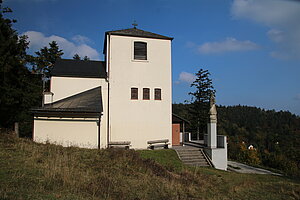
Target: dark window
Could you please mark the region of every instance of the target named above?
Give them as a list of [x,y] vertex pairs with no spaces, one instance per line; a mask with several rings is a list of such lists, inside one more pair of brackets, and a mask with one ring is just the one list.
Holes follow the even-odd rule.
[[138,88],[131,88],[131,99],[136,100],[138,99]]
[[134,42],[134,59],[137,60],[147,60],[147,43],[143,42]]
[[143,88],[143,99],[146,100],[150,100],[150,89],[148,88]]
[[156,87],[154,91],[155,93],[155,100],[161,100],[161,89],[157,88]]

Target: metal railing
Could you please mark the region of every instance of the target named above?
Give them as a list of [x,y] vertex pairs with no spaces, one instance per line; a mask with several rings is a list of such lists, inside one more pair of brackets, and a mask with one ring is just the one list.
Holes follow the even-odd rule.
[[[227,144],[226,141],[226,136],[222,135],[217,135],[217,148],[225,148]],[[206,133],[204,136],[204,145],[207,146],[208,146],[208,136]]]

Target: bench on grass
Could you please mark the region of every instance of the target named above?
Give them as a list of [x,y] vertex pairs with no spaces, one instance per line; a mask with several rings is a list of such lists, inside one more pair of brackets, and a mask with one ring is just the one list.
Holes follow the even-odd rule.
[[120,148],[129,149],[130,147],[131,142],[129,141],[113,141],[109,142],[109,148]]
[[164,139],[162,140],[154,140],[146,142],[149,144],[149,147],[147,147],[153,150],[155,149],[153,148],[162,147],[165,149],[168,149],[169,141],[168,139]]

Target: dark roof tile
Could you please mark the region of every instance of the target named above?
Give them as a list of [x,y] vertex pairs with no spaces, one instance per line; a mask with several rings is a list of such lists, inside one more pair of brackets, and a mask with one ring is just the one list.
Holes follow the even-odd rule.
[[91,78],[106,78],[106,66],[104,61],[93,61],[87,60],[89,61],[80,60],[62,59],[58,59],[54,65],[52,72],[51,71],[51,76],[70,77]]
[[140,37],[150,38],[161,39],[174,40],[172,39],[174,38],[165,36],[150,32],[135,28],[131,28],[127,29],[124,29],[120,30],[110,31],[106,32],[106,34],[117,35],[129,36]]
[[47,104],[43,107],[37,108],[32,110],[36,115],[43,114],[51,113],[52,116],[55,116],[55,112],[58,113],[71,113],[69,112],[78,113],[93,113],[98,116],[103,112],[102,96],[101,91],[101,87],[98,87],[91,89],[75,95],[66,98],[55,102],[51,104]]

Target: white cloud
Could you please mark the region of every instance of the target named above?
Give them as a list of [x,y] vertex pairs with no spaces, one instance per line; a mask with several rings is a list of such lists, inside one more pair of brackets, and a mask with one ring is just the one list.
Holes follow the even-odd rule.
[[284,33],[280,30],[274,29],[272,29],[268,31],[267,34],[271,40],[275,41],[276,42],[282,42],[284,39]]
[[180,83],[182,82],[191,84],[194,80],[195,82],[196,76],[194,74],[186,72],[182,72],[179,74],[179,78],[177,82],[175,83]]
[[73,40],[76,40],[77,43],[72,42],[64,38],[59,36],[53,35],[46,37],[43,33],[34,31],[28,31],[22,34],[23,35],[27,35],[30,42],[29,47],[30,52],[34,52],[48,45],[50,42],[55,41],[57,42],[59,47],[63,50],[64,54],[63,57],[70,58],[72,58],[76,53],[82,57],[87,56],[91,59],[94,60],[99,60],[100,56],[98,52],[93,48],[86,44],[85,43],[90,40],[87,38],[83,36],[78,35],[73,37]]
[[80,44],[89,43],[91,42],[90,39],[84,36],[80,35],[74,35],[76,36],[72,37],[72,40]]
[[236,19],[248,19],[267,26],[271,29],[267,32],[267,36],[276,44],[276,49],[269,55],[279,58],[300,59],[300,25],[299,21],[300,17],[300,2],[288,0],[234,0],[232,4],[231,10],[232,16]]
[[239,51],[245,51],[254,50],[259,48],[259,46],[253,42],[252,42],[248,40],[244,41],[240,41],[234,38],[227,38],[223,41],[219,42],[208,42],[203,44],[198,47],[198,52],[204,54],[220,53],[224,52]]

